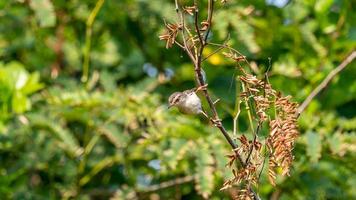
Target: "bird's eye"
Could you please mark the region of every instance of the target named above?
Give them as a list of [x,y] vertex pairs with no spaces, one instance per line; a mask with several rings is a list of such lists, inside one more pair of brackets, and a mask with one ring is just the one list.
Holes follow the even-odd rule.
[[176,95],[173,100],[173,104],[175,104],[179,103],[181,99],[180,96],[181,95]]
[[177,104],[180,100],[180,98],[175,98],[173,102],[175,104]]

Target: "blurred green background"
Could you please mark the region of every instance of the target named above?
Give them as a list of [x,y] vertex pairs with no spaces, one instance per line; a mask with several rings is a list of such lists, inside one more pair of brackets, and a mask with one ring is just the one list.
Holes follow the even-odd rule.
[[[110,0],[98,2],[103,4],[90,25],[87,21],[97,2],[93,0],[1,0],[0,5],[0,199],[160,199],[201,199],[208,194],[210,199],[231,199],[235,190],[219,192],[225,177],[232,176],[225,166],[230,149],[216,128],[211,127],[203,118],[179,114],[175,109],[167,111],[167,98],[172,92],[194,87],[193,67],[184,52],[177,47],[166,50],[165,43],[157,38],[164,30],[164,20],[175,22],[174,0]],[[308,95],[356,46],[356,29],[355,0],[255,0],[231,0],[224,6],[217,0],[213,31],[209,41],[222,42],[230,32],[230,44],[247,56],[257,76],[262,78],[271,58],[270,80],[274,88],[294,97],[294,101],[301,103]],[[295,161],[289,178],[278,177],[276,187],[272,187],[264,175],[257,190],[263,199],[356,199],[356,136],[356,65],[354,61],[330,83],[299,118],[300,136],[295,147]],[[214,98],[221,98],[217,109],[230,133],[236,95],[234,76],[236,72],[235,66],[220,54],[216,54],[203,63]],[[246,133],[246,116],[241,114],[239,132]],[[88,65],[88,81],[85,85],[80,78]],[[213,47],[208,46],[205,55],[213,51]],[[168,187],[161,183],[176,183]],[[202,6],[202,15],[207,14]]]

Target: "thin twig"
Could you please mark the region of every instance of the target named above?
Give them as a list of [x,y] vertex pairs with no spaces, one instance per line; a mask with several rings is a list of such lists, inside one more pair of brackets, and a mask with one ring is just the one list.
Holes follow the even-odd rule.
[[177,41],[175,41],[175,45],[176,44],[180,47],[185,51],[186,51],[185,47]]
[[163,189],[177,185],[179,185],[193,181],[195,178],[195,176],[193,175],[187,175],[189,176],[181,177],[176,179],[163,182],[162,182],[158,184],[149,186],[142,189],[141,190],[146,193],[152,192]]
[[257,136],[259,132],[262,125],[262,122],[260,121],[257,126],[256,131],[254,133],[254,137],[252,141],[251,147],[250,147],[248,155],[245,161],[245,165],[247,166],[248,164],[253,151],[255,142],[256,142]]
[[188,28],[185,26],[184,25],[185,30],[188,34],[189,35],[189,39],[187,41],[187,45],[189,41],[190,42],[191,42],[194,49],[194,54],[192,53],[194,57],[195,55],[195,60],[198,60],[197,55],[198,50],[195,44],[196,40],[195,38],[197,37],[195,36],[190,32],[189,28]]
[[268,61],[269,59],[269,65],[265,73],[264,74],[264,85],[263,96],[265,99],[266,95],[266,85],[269,84],[270,84],[268,76],[268,74],[271,68],[271,59],[269,56]]
[[213,46],[217,46],[220,47],[225,48],[233,52],[234,52],[240,56],[242,56],[245,63],[252,69],[252,68],[250,64],[244,55],[237,50],[233,48],[226,44],[221,44],[209,42],[210,43],[206,43]]
[[202,59],[202,63],[203,62],[209,58],[217,53],[221,50],[223,49],[223,47],[219,47],[219,48],[215,50],[207,56],[206,57]]
[[233,120],[233,134],[235,141],[237,138],[237,121],[241,111],[240,106],[242,101],[240,99],[237,104],[237,112]]
[[[209,58],[210,57],[214,55],[220,51],[221,50],[225,48],[226,47],[220,47],[218,48],[211,53],[207,56],[204,58],[203,58],[201,62],[203,62]],[[230,38],[230,34],[229,33],[223,44],[224,45],[226,45]]]
[[[258,176],[257,183],[259,181],[263,171],[265,164],[266,158],[269,156],[265,154],[268,154],[266,153],[267,151],[265,147],[265,152],[263,153],[265,153],[263,161],[261,170]],[[267,144],[263,145],[266,146],[266,145]]]
[[[142,188],[137,188],[136,192],[140,194],[150,193],[153,192],[170,187],[177,185],[182,185],[180,184],[188,183],[192,181],[194,181],[195,177],[194,175],[188,175],[188,176],[176,178],[177,179],[170,180],[154,185],[149,186]],[[89,190],[83,192],[87,194],[88,194],[91,196],[112,196],[117,191],[116,189],[108,188],[95,188],[97,189],[93,189]]]
[[187,41],[185,37],[185,21],[184,19],[183,12],[180,12],[180,15],[182,27],[182,36],[185,48],[187,52],[193,63],[197,63],[196,62],[195,58],[189,47],[186,41]]
[[179,7],[178,0],[175,0],[175,2],[176,8],[175,8],[179,21],[180,19],[180,23],[182,27],[181,29],[180,29],[182,33],[182,36],[184,47],[185,50],[192,61],[194,63],[196,62],[194,56],[190,50],[189,46],[187,45],[187,41],[185,37],[185,23],[183,14],[180,10]]
[[[251,112],[251,106],[249,104],[249,99],[251,95],[252,94],[250,94],[248,89],[246,89],[246,87],[245,83],[242,83],[242,86],[243,92],[247,92],[249,95],[249,97],[244,97],[246,98],[245,105],[247,112],[248,117],[251,130],[251,132],[254,132],[253,118]],[[248,88],[248,85],[247,86]]]
[[175,0],[175,9],[178,14],[179,10],[178,0]]
[[323,81],[315,88],[303,102],[298,108],[296,114],[298,118],[300,115],[306,108],[315,97],[323,90],[336,75],[340,72],[349,64],[355,59],[356,55],[356,51],[353,51],[352,53],[343,60],[341,64],[331,71]]

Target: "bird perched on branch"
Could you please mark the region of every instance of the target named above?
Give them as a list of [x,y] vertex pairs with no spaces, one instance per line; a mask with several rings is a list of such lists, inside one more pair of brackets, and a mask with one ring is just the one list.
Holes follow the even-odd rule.
[[170,95],[170,96],[168,100],[169,105],[168,108],[172,108],[170,107],[176,106],[181,113],[186,114],[191,114],[195,115],[198,114],[202,114],[209,119],[208,115],[203,110],[200,98],[197,96],[196,92],[200,91],[201,90],[206,90],[207,86],[208,85],[204,85],[197,88],[183,91],[184,92],[176,92]]

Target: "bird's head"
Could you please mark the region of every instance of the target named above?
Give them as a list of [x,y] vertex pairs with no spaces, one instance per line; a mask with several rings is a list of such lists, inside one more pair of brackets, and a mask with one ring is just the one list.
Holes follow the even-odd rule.
[[183,94],[182,92],[173,92],[175,93],[171,94],[168,100],[168,108],[170,108],[174,106],[176,106],[180,104],[182,100]]

